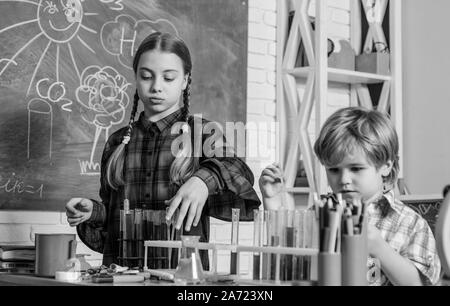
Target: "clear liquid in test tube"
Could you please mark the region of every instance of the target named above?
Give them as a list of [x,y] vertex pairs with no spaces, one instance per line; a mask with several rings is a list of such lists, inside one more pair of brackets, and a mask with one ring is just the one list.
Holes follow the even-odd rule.
[[[262,222],[261,221],[263,215],[263,211],[261,211],[258,209],[254,209],[253,212],[254,221],[253,234],[253,245],[257,247],[260,247],[262,242],[261,237]],[[260,280],[260,276],[261,254],[260,252],[254,252],[253,255],[253,279],[256,280]]]
[[[263,226],[262,224],[263,232],[263,246],[270,246],[270,233],[269,228],[271,223],[270,220],[270,215],[268,210],[264,210],[263,217]],[[270,279],[270,254],[268,253],[263,252],[262,255],[262,264],[261,275],[261,279],[266,280]]]
[[[232,224],[231,239],[231,243],[232,245],[236,245],[238,244],[239,236],[239,225],[240,213],[240,209],[234,208],[232,208]],[[237,274],[237,252],[233,251],[231,252],[230,273],[230,274],[234,275]]]
[[144,254],[144,242],[143,221],[143,213],[142,209],[135,209],[135,214],[134,221],[136,237],[135,242],[136,251],[137,259],[137,264],[140,269],[144,266],[143,260]]
[[[278,221],[279,223],[278,215],[278,211],[276,210],[270,210],[269,213],[268,235],[270,238],[269,242],[269,246],[274,246],[272,247],[279,246],[280,244],[280,238],[278,228]],[[276,271],[277,267],[277,255],[279,254],[269,254],[268,267],[268,272],[269,278],[267,279],[274,280],[275,280]]]
[[[283,246],[288,247],[294,247],[294,210],[287,210],[285,217]],[[282,268],[283,266],[283,276],[282,280],[292,281],[293,271],[293,255],[286,254],[288,255],[283,255]]]

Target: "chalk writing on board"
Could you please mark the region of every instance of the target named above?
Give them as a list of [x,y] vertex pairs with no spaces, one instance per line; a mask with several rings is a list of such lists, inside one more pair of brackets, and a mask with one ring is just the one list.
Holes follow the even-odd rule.
[[78,70],[73,55],[73,51],[70,42],[75,37],[89,50],[94,53],[96,52],[77,34],[80,28],[88,32],[96,34],[96,31],[82,24],[83,15],[91,16],[96,14],[87,12],[83,14],[83,7],[80,0],[52,1],[48,1],[40,0],[39,3],[28,1],[17,1],[37,5],[37,18],[17,23],[0,30],[0,33],[31,23],[37,23],[40,29],[39,33],[24,45],[10,58],[1,61],[8,61],[0,72],[0,76],[3,74],[10,64],[15,62],[16,57],[20,55],[26,48],[43,35],[49,40],[46,47],[39,60],[32,75],[27,91],[27,95],[30,93],[36,74],[40,67],[43,59],[46,55],[52,43],[56,43],[56,53],[55,68],[57,82],[59,82],[60,44],[67,44],[70,52],[71,58],[77,72]]
[[11,193],[22,194],[22,193],[35,194],[41,198],[42,198],[43,194],[44,187],[43,183],[38,186],[34,186],[27,183],[21,179],[16,176],[13,172],[10,178],[4,178],[0,173],[0,191],[3,191],[7,193]]
[[2,62],[6,62],[7,64],[11,63],[17,66],[17,62],[16,61],[4,58],[1,58],[0,61],[0,65]]
[[168,32],[179,37],[179,34],[175,26],[169,21],[165,19],[158,19],[154,21],[150,20],[137,20],[131,16],[123,14],[116,17],[115,20],[104,23],[100,31],[101,43],[105,50],[112,55],[116,56],[119,62],[125,67],[131,70],[132,68],[132,58],[137,47],[144,37],[151,33],[158,31]]
[[38,98],[34,98],[29,101],[27,108],[28,110],[28,123],[27,146],[27,157],[29,160],[32,156],[30,148],[30,141],[34,136],[32,133],[36,130],[33,125],[34,122],[39,121],[44,121],[44,125],[40,125],[41,130],[43,130],[43,126],[47,127],[46,131],[42,131],[43,136],[40,136],[42,144],[48,144],[49,155],[49,159],[51,159],[52,152],[53,120],[53,112],[52,107],[50,103],[42,99]]
[[61,109],[68,112],[72,111],[70,107],[72,105],[72,101],[64,97],[66,94],[66,87],[64,83],[58,81],[51,83],[51,85],[44,89],[44,93],[41,92],[43,83],[48,83],[51,81],[47,78],[39,80],[36,84],[36,91],[41,98],[49,100],[50,102],[57,103],[61,102]]
[[[24,0],[0,0],[0,127],[3,139],[0,143],[0,209],[30,209],[63,211],[68,198],[82,195],[91,198],[98,196],[100,168],[102,149],[108,136],[127,123],[135,91],[132,64],[132,59],[138,46],[148,34],[157,31],[168,32],[183,39],[190,48],[193,61],[192,113],[200,112],[210,120],[245,122],[246,70],[248,11],[247,1],[237,0]],[[143,111],[140,103],[138,112]]]
[[121,124],[124,120],[127,106],[129,105],[130,99],[126,91],[131,84],[115,69],[109,66],[101,67],[94,65],[86,68],[81,75],[80,85],[76,90],[76,98],[82,107],[81,112],[82,119],[86,122],[95,126],[95,134],[89,162],[93,163],[96,147],[101,134],[105,133],[105,142],[108,138],[110,127]]
[[124,7],[122,3],[122,0],[100,0],[100,2],[107,4],[112,4],[112,5],[108,7],[112,10],[114,10],[119,11],[124,9]]
[[80,175],[87,176],[92,176],[99,175],[100,173],[100,163],[92,161],[86,161],[78,160],[80,167]]

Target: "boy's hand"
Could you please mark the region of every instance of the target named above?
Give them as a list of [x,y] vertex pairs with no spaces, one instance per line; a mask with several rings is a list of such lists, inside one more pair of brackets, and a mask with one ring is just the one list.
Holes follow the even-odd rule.
[[181,205],[178,219],[176,222],[176,228],[180,229],[187,214],[187,220],[185,224],[185,230],[190,231],[192,225],[196,227],[200,219],[203,208],[208,197],[208,189],[206,183],[198,177],[193,176],[181,186],[176,195],[169,200],[164,201],[170,206],[165,220],[170,220],[176,209]]
[[382,249],[382,245],[386,243],[382,237],[380,231],[375,226],[368,224],[367,230],[368,244],[368,252],[370,256],[377,258],[377,252],[378,252]]
[[280,168],[278,164],[273,164],[266,167],[262,172],[260,177],[259,182],[260,189],[264,198],[272,198],[280,194],[283,189],[283,185],[284,179]]

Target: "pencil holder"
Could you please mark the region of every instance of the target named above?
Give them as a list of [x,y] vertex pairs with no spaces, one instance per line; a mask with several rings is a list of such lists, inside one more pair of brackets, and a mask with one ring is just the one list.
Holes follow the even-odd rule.
[[368,284],[366,274],[367,276],[367,259],[368,255],[367,244],[367,235],[363,234],[355,235],[351,236],[347,235],[342,235],[342,285],[347,286],[367,286]]
[[329,253],[321,252],[318,256],[318,282],[319,286],[341,286],[341,253]]

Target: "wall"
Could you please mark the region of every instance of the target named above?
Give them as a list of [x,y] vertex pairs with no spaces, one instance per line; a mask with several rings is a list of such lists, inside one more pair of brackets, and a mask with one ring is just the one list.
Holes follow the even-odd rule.
[[[275,161],[275,133],[270,124],[275,122],[276,108],[276,6],[277,1],[269,0],[249,0],[248,52],[248,68],[247,73],[248,77],[247,100],[247,141],[246,150],[248,157],[246,161],[256,177],[254,187],[259,192],[258,179],[263,168]],[[230,243],[231,235],[231,224],[213,219],[211,230],[211,240],[221,243]],[[253,222],[240,223],[239,234],[239,244],[253,245]],[[252,258],[249,253],[243,253],[240,258],[240,272],[245,279],[251,277]],[[229,272],[230,259],[229,252],[218,252],[218,272]]]
[[[276,160],[276,150],[275,133],[270,124],[276,122],[276,46],[277,2],[273,0],[249,0],[248,55],[247,125],[249,129],[247,136],[247,152],[252,153],[247,162],[255,176],[255,189],[259,192],[258,181],[261,171],[268,165]],[[28,212],[0,211],[0,243],[9,243],[32,244],[35,232],[51,233],[50,232],[75,233],[75,229],[69,227],[64,213],[42,212]],[[329,23],[330,35],[347,39],[350,37],[349,14],[349,0],[329,0]],[[222,243],[229,243],[231,235],[231,224],[213,218],[211,229],[211,241]],[[330,91],[328,112],[332,113],[335,109],[349,104],[349,95],[348,88],[334,86]],[[252,244],[253,231],[251,222],[241,223],[240,230],[240,244]],[[80,242],[76,252],[92,254],[86,258],[93,265],[101,264],[101,254],[94,253]],[[245,277],[250,277],[252,263],[250,254],[242,254],[240,272]],[[218,271],[229,272],[229,255],[222,251],[218,258]],[[314,13],[314,1],[310,9],[312,16]],[[313,119],[310,126],[314,126]]]
[[450,68],[450,43],[445,32],[450,26],[448,15],[450,8],[450,2],[445,0],[435,0],[431,1],[419,0],[403,1],[403,93],[404,99],[403,104],[404,114],[403,118],[404,142],[404,173],[405,181],[412,194],[442,193],[443,186],[450,183],[450,143],[447,138],[450,130],[450,121],[448,117],[450,110],[450,95],[449,91],[450,77],[448,72]]

